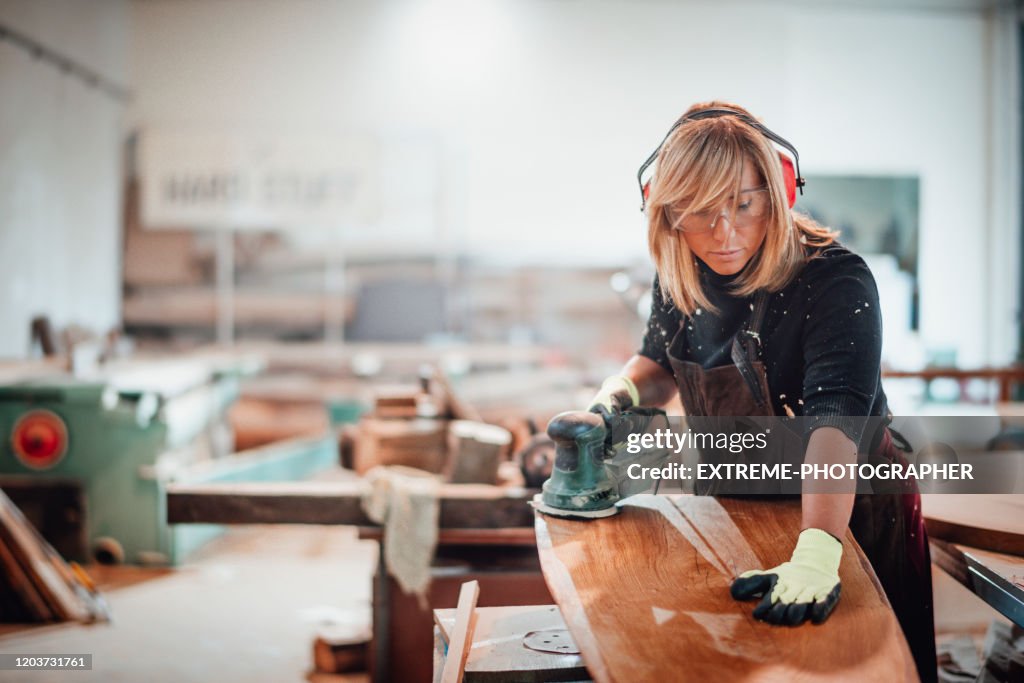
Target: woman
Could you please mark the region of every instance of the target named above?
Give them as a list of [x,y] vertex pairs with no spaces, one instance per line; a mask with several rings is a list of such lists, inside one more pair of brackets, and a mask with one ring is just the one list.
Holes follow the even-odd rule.
[[[590,409],[616,411],[631,406],[665,404],[678,391],[687,416],[803,416],[806,426],[804,463],[855,463],[858,452],[892,460],[903,459],[886,426],[888,410],[880,373],[881,323],[876,285],[863,260],[836,242],[836,233],[791,210],[800,185],[797,150],[737,106],[722,101],[691,106],[640,171],[657,160],[653,182],[642,186],[646,204],[649,247],[656,267],[651,314],[641,348],[618,375],[605,380]],[[923,681],[936,680],[936,669],[929,554],[917,490],[877,495],[807,493],[802,494],[802,528],[790,561],[772,569],[747,571],[734,581],[731,592],[737,600],[763,596],[753,615],[772,623],[796,625],[808,620],[825,621],[839,598],[840,541],[849,527],[871,562],[906,635]],[[789,150],[792,160],[776,151],[773,142]],[[864,428],[871,417],[881,428]]]

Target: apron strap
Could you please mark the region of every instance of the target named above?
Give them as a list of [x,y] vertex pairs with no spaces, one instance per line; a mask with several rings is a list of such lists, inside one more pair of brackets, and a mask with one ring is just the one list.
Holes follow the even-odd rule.
[[767,408],[768,397],[764,395],[759,378],[753,367],[753,362],[759,359],[760,336],[760,329],[766,312],[768,300],[768,293],[762,289],[755,296],[753,304],[753,310],[746,326],[737,332],[733,339],[731,351],[731,358],[746,383],[759,407]]

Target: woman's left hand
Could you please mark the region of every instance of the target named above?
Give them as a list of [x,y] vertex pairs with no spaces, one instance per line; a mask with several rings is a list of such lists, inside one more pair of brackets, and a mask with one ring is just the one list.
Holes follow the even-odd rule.
[[763,599],[754,610],[753,617],[775,624],[798,625],[809,619],[814,623],[822,623],[828,618],[839,599],[841,586],[838,571],[843,545],[834,537],[821,529],[808,528],[801,532],[791,560],[771,569],[746,571],[735,579],[730,589],[733,599],[745,600],[763,595]]

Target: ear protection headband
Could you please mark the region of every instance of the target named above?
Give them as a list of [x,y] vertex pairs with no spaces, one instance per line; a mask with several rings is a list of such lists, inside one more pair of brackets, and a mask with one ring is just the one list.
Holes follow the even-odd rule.
[[800,174],[799,165],[799,155],[795,147],[786,140],[746,114],[732,109],[724,108],[709,108],[685,115],[675,122],[658,146],[644,162],[639,169],[637,177],[642,196],[641,212],[645,209],[650,189],[650,181],[644,182],[643,177],[644,173],[657,157],[664,144],[674,131],[687,122],[710,118],[716,118],[724,116],[734,116],[757,130],[768,139],[788,151],[791,157],[779,152],[788,204],[790,208],[794,207],[798,187],[801,195],[806,181]]

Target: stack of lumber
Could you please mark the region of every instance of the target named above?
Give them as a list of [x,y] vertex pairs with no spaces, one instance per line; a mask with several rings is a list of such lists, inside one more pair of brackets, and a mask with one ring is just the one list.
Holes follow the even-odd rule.
[[379,419],[370,417],[362,419],[359,425],[359,434],[354,453],[354,470],[363,475],[375,466],[402,466],[415,468],[438,474],[444,465],[447,451],[447,420],[421,418],[408,420],[398,419]]
[[442,372],[433,366],[426,365],[420,369],[420,387],[377,387],[373,409],[360,420],[353,458],[353,466],[357,473],[362,474],[377,466],[394,466],[398,465],[420,469],[433,473],[441,473],[448,459],[448,427],[451,420],[479,420],[478,413],[457,398]]
[[4,493],[0,490],[0,621],[8,623],[31,623],[69,621],[89,622],[110,619],[105,603],[86,574],[78,567],[69,566],[25,518],[21,512]]

